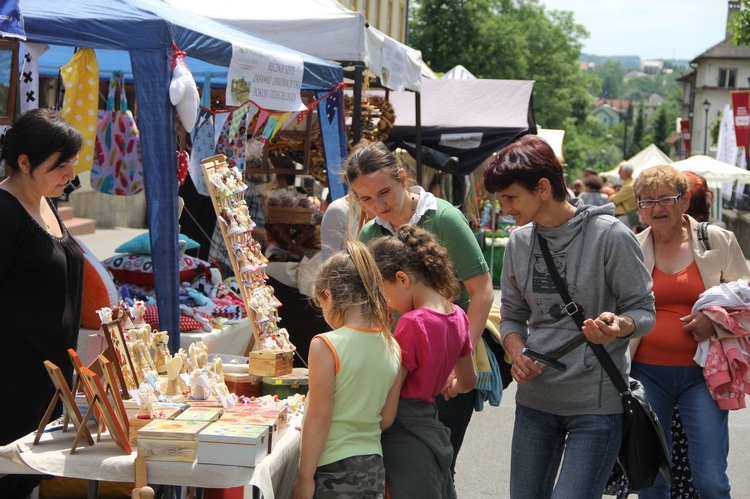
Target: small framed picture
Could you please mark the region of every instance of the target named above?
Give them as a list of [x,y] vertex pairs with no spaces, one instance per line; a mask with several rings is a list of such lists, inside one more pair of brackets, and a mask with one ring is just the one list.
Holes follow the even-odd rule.
[[123,399],[130,399],[129,390],[137,390],[139,381],[130,356],[122,329],[120,321],[113,321],[102,324],[102,332],[106,340],[113,357],[119,383]]
[[18,78],[19,42],[5,39],[0,39],[0,125],[12,125],[14,117]]

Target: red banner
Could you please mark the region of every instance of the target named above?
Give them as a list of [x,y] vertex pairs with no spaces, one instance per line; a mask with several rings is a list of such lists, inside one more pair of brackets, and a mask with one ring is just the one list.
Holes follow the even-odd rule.
[[734,119],[736,142],[736,146],[747,148],[750,137],[750,114],[749,110],[750,104],[750,91],[733,91],[731,94]]
[[690,147],[691,143],[691,139],[690,128],[691,124],[689,119],[680,119],[680,127],[682,135],[685,152],[689,156],[691,151]]

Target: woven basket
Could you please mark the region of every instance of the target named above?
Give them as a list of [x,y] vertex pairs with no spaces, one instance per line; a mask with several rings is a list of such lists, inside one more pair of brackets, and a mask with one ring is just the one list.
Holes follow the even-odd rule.
[[272,206],[268,206],[268,222],[276,224],[309,224],[313,213],[315,209],[310,208],[294,207]]

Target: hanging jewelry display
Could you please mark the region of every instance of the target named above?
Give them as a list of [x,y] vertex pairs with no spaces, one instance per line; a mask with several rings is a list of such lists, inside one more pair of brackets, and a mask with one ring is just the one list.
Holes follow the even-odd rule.
[[[226,245],[228,253],[252,328],[254,342],[257,346],[257,350],[251,353],[252,343],[248,348],[251,374],[264,375],[267,371],[291,373],[294,347],[285,328],[279,326],[278,307],[283,304],[275,297],[273,288],[266,283],[267,278],[265,270],[268,261],[261,251],[260,244],[251,236],[255,224],[250,216],[244,195],[247,186],[239,169],[228,165],[224,155],[217,155],[205,159],[201,162],[209,192]],[[262,357],[264,366],[257,368],[264,372],[253,373],[254,365]],[[269,356],[272,360],[272,366],[267,365]],[[259,351],[265,355],[260,356]]]

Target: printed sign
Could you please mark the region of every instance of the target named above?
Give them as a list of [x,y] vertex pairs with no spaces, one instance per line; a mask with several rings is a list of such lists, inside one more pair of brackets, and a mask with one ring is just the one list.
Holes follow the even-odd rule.
[[737,147],[747,147],[750,136],[750,114],[748,110],[750,103],[750,92],[746,91],[732,91],[731,95],[735,129],[736,143]]
[[406,73],[407,61],[406,47],[391,38],[386,37],[381,52],[381,64],[380,77],[382,85],[394,91],[405,91],[406,81],[405,77]]
[[461,149],[474,149],[480,146],[483,135],[481,132],[474,133],[441,134],[439,144],[443,146]]
[[226,104],[230,106],[238,106],[250,99],[263,109],[282,111],[298,111],[304,107],[301,97],[301,90],[304,67],[303,61],[299,56],[266,51],[243,46],[233,45],[233,52],[227,76]]
[[682,135],[685,152],[689,155],[691,150],[690,148],[691,144],[691,136],[690,131],[691,123],[689,119],[680,119],[680,128]]

